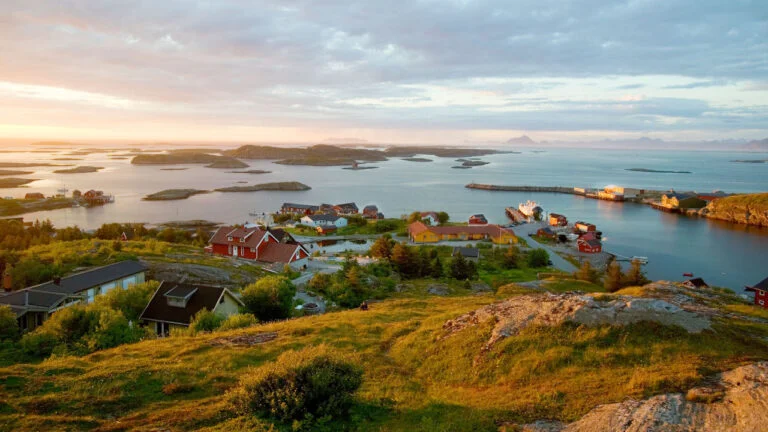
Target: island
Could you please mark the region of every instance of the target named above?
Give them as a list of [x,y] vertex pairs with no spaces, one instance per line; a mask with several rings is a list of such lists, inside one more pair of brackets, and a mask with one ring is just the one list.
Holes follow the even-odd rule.
[[43,167],[52,167],[73,166],[71,165],[54,164],[46,163],[27,163],[5,162],[0,162],[0,168],[20,168]]
[[353,171],[362,170],[367,170],[380,168],[377,166],[362,166],[354,165],[352,166],[344,167],[341,169],[348,170],[355,170]]
[[735,223],[764,227],[768,227],[768,193],[755,193],[753,194],[740,194],[716,199],[712,201],[704,208],[698,211],[700,216]]
[[149,201],[158,201],[181,200],[186,199],[192,196],[200,194],[205,194],[210,192],[206,190],[188,189],[168,189],[155,193],[145,196],[142,200]]
[[416,157],[408,157],[406,158],[402,158],[402,160],[412,162],[422,162],[420,163],[429,162],[433,162],[433,160],[432,159]]
[[223,152],[225,156],[241,159],[260,160],[278,160],[280,164],[291,165],[313,165],[320,166],[351,165],[356,161],[382,161],[387,160],[386,154],[379,150],[350,148],[320,144],[305,148],[293,147],[256,146],[252,145],[243,146],[237,149]]
[[52,160],[59,161],[81,161],[84,159],[80,158],[66,157],[63,157],[59,158],[55,158]]
[[73,174],[92,173],[97,172],[105,168],[102,167],[85,166],[79,166],[74,168],[68,169],[56,170],[52,173],[59,174]]
[[35,173],[32,171],[6,170],[0,169],[0,176],[8,176],[23,175],[27,175]]
[[242,171],[230,171],[227,173],[240,174],[253,174],[251,175],[266,174],[270,173],[273,171],[261,170],[246,170]]
[[453,166],[450,168],[457,169],[469,169],[473,168],[470,166],[466,166],[461,165],[457,166]]
[[355,164],[357,160],[345,158],[335,158],[313,157],[303,157],[301,158],[295,158],[276,161],[273,163],[284,165],[293,165],[316,166],[350,166]]
[[752,163],[756,164],[763,163],[768,163],[768,159],[747,159],[745,160],[732,160],[729,162],[738,163]]
[[[235,160],[233,158],[197,152],[172,152],[174,153],[152,154],[139,154],[132,159],[131,163],[135,165],[170,165],[193,164],[206,164],[211,165],[218,162]],[[234,168],[240,168],[239,166]]]
[[159,170],[166,171],[181,171],[188,170],[188,168],[162,168]]
[[266,183],[248,186],[236,186],[214,189],[218,192],[246,192],[269,191],[304,191],[309,190],[312,188],[295,180],[290,182],[278,182]]
[[48,198],[41,200],[2,199],[0,199],[0,216],[15,216],[27,213],[49,210],[53,210],[72,207],[77,201],[71,198]]
[[430,155],[438,157],[465,157],[482,156],[503,153],[499,151],[490,149],[467,148],[451,147],[427,146],[394,146],[386,149],[384,152],[387,156],[396,157],[413,157],[417,155]]
[[0,188],[15,188],[37,181],[37,179],[28,179],[16,178],[10,177],[12,178],[0,178]]
[[460,169],[469,169],[473,167],[486,165],[490,163],[488,162],[476,160],[459,159],[456,161],[462,161],[462,165],[458,166],[454,166],[451,168]]
[[635,172],[654,173],[666,173],[685,174],[689,174],[693,173],[690,171],[686,171],[664,170],[659,170],[643,168],[629,168],[624,170],[629,171]]
[[237,159],[231,158],[222,158],[206,166],[206,168],[225,169],[230,169],[245,168],[249,167],[249,165]]

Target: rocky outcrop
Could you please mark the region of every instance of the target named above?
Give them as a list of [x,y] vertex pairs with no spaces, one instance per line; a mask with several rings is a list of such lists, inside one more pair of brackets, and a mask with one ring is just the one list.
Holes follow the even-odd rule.
[[631,399],[620,403],[598,406],[578,421],[567,425],[552,421],[541,421],[525,425],[517,425],[514,429],[509,425],[503,426],[502,430],[520,430],[528,432],[580,432],[605,431],[628,432],[682,432],[705,431],[754,432],[768,430],[768,362],[759,362],[719,374],[709,384],[689,390],[685,395],[680,393],[659,395],[645,400],[637,400]]
[[573,322],[591,326],[606,324],[615,325],[624,325],[644,321],[652,321],[667,325],[679,326],[692,333],[697,333],[710,328],[710,318],[687,311],[664,300],[626,296],[618,296],[608,301],[599,301],[590,296],[572,292],[561,294],[534,294],[515,297],[502,302],[486,306],[446,322],[442,327],[445,332],[443,338],[448,337],[467,328],[492,320],[496,323],[484,348],[488,349],[501,339],[515,334],[529,326],[556,325],[566,322]]
[[700,216],[736,223],[768,227],[768,193],[761,193],[759,194],[737,195],[714,200],[706,207],[699,212]]

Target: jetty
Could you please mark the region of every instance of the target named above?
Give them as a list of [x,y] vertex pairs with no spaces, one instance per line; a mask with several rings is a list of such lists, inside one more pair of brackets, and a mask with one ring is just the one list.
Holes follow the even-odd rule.
[[466,188],[473,189],[495,191],[520,192],[552,193],[579,195],[585,195],[582,193],[578,193],[573,187],[553,186],[510,186],[496,185],[471,183],[465,186]]

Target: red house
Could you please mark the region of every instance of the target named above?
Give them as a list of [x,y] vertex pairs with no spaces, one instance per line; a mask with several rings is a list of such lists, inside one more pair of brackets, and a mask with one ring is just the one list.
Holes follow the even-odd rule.
[[762,307],[768,309],[768,278],[766,278],[757,284],[751,287],[746,287],[745,290],[749,292],[754,292],[754,304]]
[[484,225],[488,224],[488,222],[486,218],[483,214],[476,214],[471,216],[470,215],[468,222],[469,225]]
[[583,232],[596,231],[596,226],[593,224],[581,221],[576,221],[575,226],[576,230]]
[[214,254],[241,258],[268,263],[276,263],[289,264],[293,267],[300,267],[306,264],[309,253],[300,243],[292,242],[285,238],[286,242],[281,242],[278,237],[270,231],[255,227],[248,228],[227,226],[219,228],[212,237],[206,250]]
[[550,213],[549,220],[549,225],[554,226],[567,226],[567,218],[563,215],[558,214],[554,213]]
[[587,240],[581,238],[577,240],[577,245],[580,252],[587,253],[600,253],[602,250],[602,243],[595,239]]
[[378,219],[379,211],[376,205],[368,205],[364,207],[363,211],[363,215],[365,218],[372,219]]

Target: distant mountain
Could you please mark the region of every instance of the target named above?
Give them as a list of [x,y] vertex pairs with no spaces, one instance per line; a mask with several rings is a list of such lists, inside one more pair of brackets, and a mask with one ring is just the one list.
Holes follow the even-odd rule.
[[535,145],[538,143],[526,135],[523,135],[519,137],[512,138],[506,141],[506,144],[521,145]]
[[349,137],[340,137],[342,138],[334,137],[323,139],[322,143],[333,144],[365,144],[369,143],[367,140],[359,138]]
[[742,147],[746,150],[768,151],[768,137],[760,140],[753,140],[749,142]]

